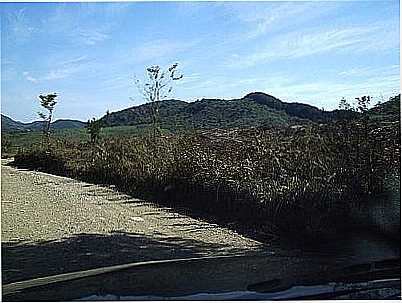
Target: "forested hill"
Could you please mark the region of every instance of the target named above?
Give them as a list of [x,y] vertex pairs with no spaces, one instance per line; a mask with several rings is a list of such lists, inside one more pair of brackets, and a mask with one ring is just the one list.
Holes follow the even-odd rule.
[[[43,131],[44,121],[36,121],[28,123],[19,122],[12,119],[2,114],[1,115],[1,132],[12,132],[35,131]],[[64,119],[59,119],[52,123],[52,129],[58,129],[77,128],[81,128],[85,127],[86,123],[78,120]]]
[[369,112],[372,116],[376,116],[382,118],[386,117],[389,119],[396,120],[400,120],[400,94],[398,95],[390,98],[389,101],[379,104],[378,104],[369,110]]
[[[301,103],[287,103],[267,94],[258,93],[251,93],[240,99],[225,100],[223,99],[204,99],[193,102],[187,102],[179,100],[165,100],[158,103],[160,120],[163,127],[170,128],[219,128],[242,127],[253,127],[279,125],[286,125],[290,123],[313,122],[325,122],[341,117],[358,115],[357,113],[340,111],[324,111],[310,105]],[[151,123],[151,104],[148,103],[105,115],[102,119],[107,126],[136,125],[146,125]]]

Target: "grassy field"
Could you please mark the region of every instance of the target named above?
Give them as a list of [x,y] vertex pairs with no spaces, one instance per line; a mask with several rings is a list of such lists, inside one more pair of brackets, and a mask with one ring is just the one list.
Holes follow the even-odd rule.
[[400,121],[368,121],[364,120],[263,130],[259,129],[206,130],[183,134],[166,134],[154,140],[147,136],[137,136],[146,133],[130,128],[112,128],[103,130],[103,139],[97,144],[89,144],[82,129],[76,135],[70,134],[75,140],[66,140],[67,133],[55,135],[49,150],[37,145],[32,149],[19,152],[14,159],[16,165],[81,179],[92,182],[114,184],[122,191],[175,207],[184,207],[209,213],[223,220],[256,226],[273,234],[293,234],[313,236],[334,231],[347,226],[350,207],[354,203],[363,203],[368,196],[382,193],[386,174],[400,169]]
[[[26,132],[4,133],[2,135],[2,157],[12,157],[20,151],[28,150],[32,148],[40,148],[42,145],[43,136],[42,132],[36,131],[38,132]],[[101,134],[103,138],[134,136],[141,136],[149,134],[152,129],[148,126],[138,127],[140,126],[117,126],[115,127],[106,127],[102,129]],[[59,141],[64,141],[78,143],[89,142],[90,137],[86,129],[61,129],[52,131],[52,138]]]

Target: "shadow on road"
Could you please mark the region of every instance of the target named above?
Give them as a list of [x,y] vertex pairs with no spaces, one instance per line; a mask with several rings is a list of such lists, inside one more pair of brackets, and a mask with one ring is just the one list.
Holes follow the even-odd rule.
[[225,245],[208,243],[176,237],[166,237],[160,234],[155,234],[151,237],[140,234],[115,231],[109,235],[93,234],[79,234],[58,240],[38,242],[34,243],[8,242],[2,243],[2,283],[5,284],[34,278],[102,267],[142,261],[192,257],[211,255],[236,254],[255,254],[256,250],[237,249],[229,248]]

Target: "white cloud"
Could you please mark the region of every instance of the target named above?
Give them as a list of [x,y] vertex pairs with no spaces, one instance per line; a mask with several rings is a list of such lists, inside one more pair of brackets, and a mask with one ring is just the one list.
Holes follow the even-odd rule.
[[[61,35],[65,38],[67,38],[66,41],[74,45],[85,45],[92,46],[103,42],[109,39],[113,27],[118,19],[118,13],[123,10],[118,9],[126,6],[121,6],[116,3],[116,9],[112,11],[112,5],[92,3],[69,4],[59,3],[51,14],[46,18],[42,19],[42,23],[41,27],[43,31],[53,35]],[[97,23],[99,16],[102,16],[102,22]],[[116,21],[109,17],[116,16]]]
[[337,74],[342,77],[364,77],[373,76],[384,75],[395,74],[399,74],[399,69],[400,69],[399,65],[390,65],[392,66],[373,67],[367,66],[353,67],[343,71],[342,71]]
[[[229,66],[242,68],[247,67],[251,67],[261,63],[265,63],[273,60],[282,59],[295,59],[328,52],[337,52],[337,53],[373,51],[386,50],[399,45],[399,40],[395,38],[397,34],[392,26],[370,25],[372,26],[329,29],[322,29],[306,32],[302,32],[298,31],[289,33],[285,35],[279,35],[274,37],[261,47],[259,47],[252,53],[241,57],[237,55],[234,57],[229,58],[227,62]],[[380,35],[383,39],[377,39]]]
[[[363,95],[368,95],[372,96],[374,100],[378,100],[382,94],[386,99],[399,92],[399,85],[400,79],[399,74],[394,74],[373,76],[373,77],[361,79],[357,81],[343,81],[339,79],[335,81],[320,80],[312,82],[300,82],[296,83],[278,82],[273,86],[268,87],[275,96],[285,101],[298,101],[329,109],[333,109],[337,108],[340,98],[345,97],[349,100],[353,101],[355,97]],[[300,99],[301,95],[303,99]]]
[[79,38],[80,41],[85,44],[90,45],[94,45],[98,43],[102,42],[108,39],[110,35],[106,33],[108,32],[104,30],[92,29],[85,29],[87,30],[82,29],[84,30],[79,30],[76,34],[76,38]]
[[27,76],[26,79],[31,82],[33,83],[37,83],[39,81],[37,79],[31,76]]
[[69,68],[64,68],[52,70],[50,71],[40,78],[41,81],[46,80],[44,81],[49,81],[62,79],[67,78],[72,75],[79,71],[81,69],[78,67],[67,67]]
[[188,50],[194,46],[199,42],[197,41],[193,41],[185,42],[163,39],[156,40],[151,40],[134,49],[133,54],[136,62],[142,62],[151,60],[156,59],[166,59],[166,57],[178,54],[184,51]]
[[101,81],[100,86],[100,90],[109,90],[129,88],[130,86],[134,86],[134,82],[130,76],[131,75],[123,74],[119,74],[121,75],[116,75],[112,77],[108,76],[105,80]]
[[31,36],[38,30],[33,26],[31,25],[25,13],[26,8],[20,9],[14,12],[9,12],[6,16],[7,25],[11,35],[8,37],[18,42],[25,42],[31,38]]
[[13,60],[11,60],[7,58],[1,58],[1,64],[2,66],[11,65],[15,64],[15,61]]
[[311,2],[270,2],[269,4],[265,2],[253,2],[245,4],[236,3],[224,6],[228,12],[230,16],[238,20],[244,24],[246,29],[244,33],[240,34],[237,38],[240,40],[257,38],[270,32],[278,31],[284,28],[299,26],[297,25],[309,20],[313,20],[340,6],[340,3],[325,3],[325,6],[320,2],[309,1]]
[[190,83],[192,83],[201,79],[201,74],[199,73],[193,73],[191,74],[185,74],[181,80],[180,79],[180,84],[182,85]]
[[29,72],[25,71],[23,73],[24,78],[29,81],[33,83],[38,83],[38,79],[35,78],[31,76]]
[[24,71],[23,75],[25,79],[33,83],[37,83],[45,81],[51,81],[65,79],[76,74],[88,69],[91,66],[87,64],[90,62],[87,56],[80,56],[75,58],[70,59],[60,60],[60,57],[51,59],[48,60],[47,65],[52,67],[51,68],[38,70],[34,71]]
[[66,65],[77,64],[86,63],[84,62],[88,61],[88,56],[86,55],[82,55],[84,56],[80,56],[72,59],[68,59],[64,61],[61,62],[62,65]]
[[177,3],[176,2],[176,7],[175,7],[178,14],[186,16],[193,16],[197,14],[201,11],[201,9],[205,7],[205,3],[193,1],[181,1]]

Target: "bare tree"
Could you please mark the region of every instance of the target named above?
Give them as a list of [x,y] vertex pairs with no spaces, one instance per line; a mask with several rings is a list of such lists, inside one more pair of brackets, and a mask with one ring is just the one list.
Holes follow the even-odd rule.
[[46,114],[42,112],[38,112],[39,117],[44,120],[44,125],[43,132],[45,136],[47,143],[49,143],[50,134],[50,130],[51,124],[54,108],[58,101],[56,99],[58,94],[54,93],[53,94],[41,95],[39,97],[41,106],[47,110]]
[[140,80],[136,79],[135,82],[146,101],[151,103],[152,118],[153,132],[154,138],[160,134],[159,117],[159,111],[160,101],[162,101],[172,92],[173,88],[173,82],[182,79],[184,75],[177,75],[178,63],[175,63],[165,70],[162,70],[160,66],[156,65],[147,68],[146,71],[147,81],[143,84]]

